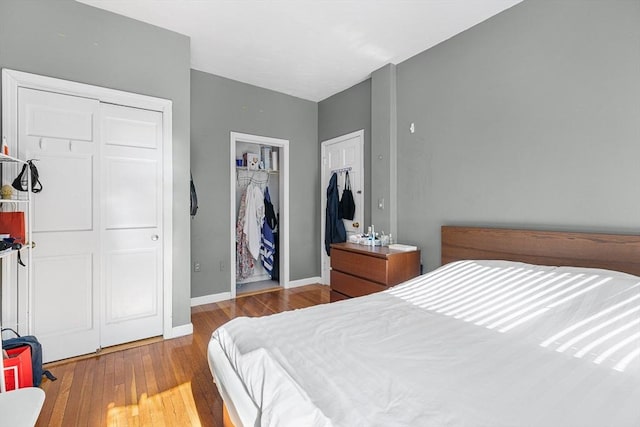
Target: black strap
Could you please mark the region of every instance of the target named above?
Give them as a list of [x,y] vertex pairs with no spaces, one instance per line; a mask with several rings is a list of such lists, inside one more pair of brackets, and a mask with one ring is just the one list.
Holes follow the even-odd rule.
[[350,181],[349,173],[350,172],[346,171],[345,181],[345,185],[344,189],[347,190],[351,190]]
[[190,181],[190,214],[192,217],[196,215],[198,210],[198,201],[196,189],[193,180],[192,176],[191,174]]
[[26,265],[22,260],[21,256],[21,252],[19,249],[17,255],[17,260],[18,264],[24,267],[26,267]]
[[[39,173],[37,169],[32,160],[28,160],[26,164],[24,164],[22,170],[12,183],[12,186],[16,189],[20,191],[29,191],[28,186],[28,178],[27,173],[31,173],[31,191],[34,193],[38,193],[42,191],[42,185],[39,179]],[[27,172],[27,167],[29,168],[29,172]]]

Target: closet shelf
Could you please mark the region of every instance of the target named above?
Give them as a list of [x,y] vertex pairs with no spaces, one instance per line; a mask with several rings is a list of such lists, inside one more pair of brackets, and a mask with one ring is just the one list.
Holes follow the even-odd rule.
[[26,164],[27,162],[23,160],[10,156],[0,153],[0,163],[15,163]]
[[[9,249],[7,249],[3,251],[0,251],[0,259],[4,258],[13,254],[19,251],[19,250]],[[21,250],[25,249],[29,249],[29,247],[28,246],[24,246],[24,247],[20,249]]]
[[23,199],[0,199],[0,203],[29,203],[29,200]]

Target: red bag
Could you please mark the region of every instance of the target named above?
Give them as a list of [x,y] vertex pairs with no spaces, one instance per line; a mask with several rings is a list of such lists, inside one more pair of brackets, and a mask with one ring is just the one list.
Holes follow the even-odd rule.
[[4,367],[5,383],[7,391],[16,389],[16,376],[17,378],[17,383],[19,388],[29,387],[33,387],[33,381],[31,361],[31,347],[27,345],[11,349],[6,350],[10,358],[4,359]]
[[0,212],[0,234],[9,234],[11,238],[15,238],[15,242],[25,244],[25,221],[24,212],[18,211],[16,212]]

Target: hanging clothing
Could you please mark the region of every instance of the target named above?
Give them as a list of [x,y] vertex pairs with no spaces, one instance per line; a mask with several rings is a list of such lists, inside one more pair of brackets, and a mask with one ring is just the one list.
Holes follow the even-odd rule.
[[330,179],[329,185],[327,189],[326,220],[325,221],[325,250],[330,257],[330,247],[331,243],[346,242],[346,230],[342,219],[338,211],[339,198],[337,182],[337,174],[333,173]]
[[244,231],[248,240],[249,251],[255,260],[259,260],[262,235],[262,227],[264,220],[264,196],[262,190],[256,185],[250,183],[247,189],[246,212],[244,224]]
[[269,191],[267,186],[265,189],[264,203],[265,205],[265,220],[269,225],[271,229],[275,231],[278,223],[278,219],[271,201]]
[[192,175],[191,174],[190,181],[190,214],[193,218],[197,213],[198,207],[198,201],[196,189],[194,184]]
[[347,170],[345,173],[345,182],[343,191],[342,196],[340,200],[338,209],[340,217],[347,220],[353,220],[355,215],[355,210],[356,208],[354,198],[351,189],[349,173]]
[[273,262],[272,265],[273,267],[270,274],[271,275],[271,279],[275,281],[279,281],[279,246],[277,242],[279,242],[278,237],[278,232],[276,231],[275,230],[273,234],[274,242],[276,242],[273,258]]
[[236,226],[236,279],[245,279],[253,275],[255,264],[248,247],[248,239],[244,227],[246,212],[246,203],[248,191],[248,187],[242,194],[240,204]]
[[266,271],[273,277],[272,275],[276,245],[274,234],[274,229],[277,222],[274,210],[271,201],[269,191],[267,186],[264,193],[265,219],[263,223],[262,230],[261,251],[260,249],[261,258],[261,262]]

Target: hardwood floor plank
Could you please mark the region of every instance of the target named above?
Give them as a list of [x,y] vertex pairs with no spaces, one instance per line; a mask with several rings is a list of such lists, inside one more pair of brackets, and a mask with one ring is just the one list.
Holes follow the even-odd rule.
[[95,369],[93,372],[94,377],[91,378],[91,382],[97,385],[103,384],[101,386],[93,387],[89,398],[89,406],[90,406],[87,425],[104,425],[105,421],[103,417],[105,413],[103,406],[103,399],[104,385],[107,378],[106,371],[106,356],[99,355],[97,359]]
[[70,390],[61,425],[69,425],[80,422],[81,410],[81,401],[83,393],[83,384],[85,376],[87,372],[87,366],[88,362],[84,361],[81,361],[76,364],[74,371],[74,381]]
[[207,313],[201,313],[192,317],[192,322],[195,322],[194,329],[199,331],[193,335],[191,345],[191,351],[202,355],[204,363],[191,366],[190,378],[194,393],[194,396],[201,396],[201,399],[196,399],[195,402],[198,412],[202,419],[212,420],[217,418],[219,414],[214,406],[221,405],[221,401],[214,384],[208,365],[206,351],[210,338],[210,336],[214,329],[226,322],[228,318],[225,316],[222,321],[217,322],[213,320],[211,315]]
[[[126,417],[120,417],[119,414],[126,405],[126,388],[124,352],[118,352],[113,354],[113,367],[114,371],[113,382],[114,387],[113,392],[113,398],[107,402],[107,425],[110,425],[114,427],[128,427],[128,423]],[[105,396],[109,396],[107,391],[105,388]]]
[[170,426],[215,427],[222,426],[222,400],[212,379],[207,360],[207,347],[213,330],[237,316],[260,316],[329,302],[329,288],[321,285],[311,285],[303,287],[241,297],[233,301],[224,301],[192,308],[193,335],[169,340],[150,340],[142,346],[124,346],[109,353],[50,365],[58,379],[55,383],[44,379],[42,386],[46,397],[37,427],[59,426],[123,427]]
[[143,372],[146,383],[146,398],[145,402],[146,410],[153,426],[159,426],[164,427],[166,424],[164,418],[158,415],[165,413],[165,407],[162,398],[159,394],[159,390],[157,384],[155,375],[160,374],[161,369],[156,370],[153,364],[153,362],[149,353],[149,347],[141,347]]
[[[56,368],[55,373],[59,379],[55,382],[43,380],[42,388],[49,391],[51,398],[46,398],[37,426],[47,426],[58,427],[62,425],[62,421],[64,416],[71,388],[74,378],[75,366],[71,365],[67,365]],[[46,420],[47,416],[51,423],[41,423],[40,420]]]

